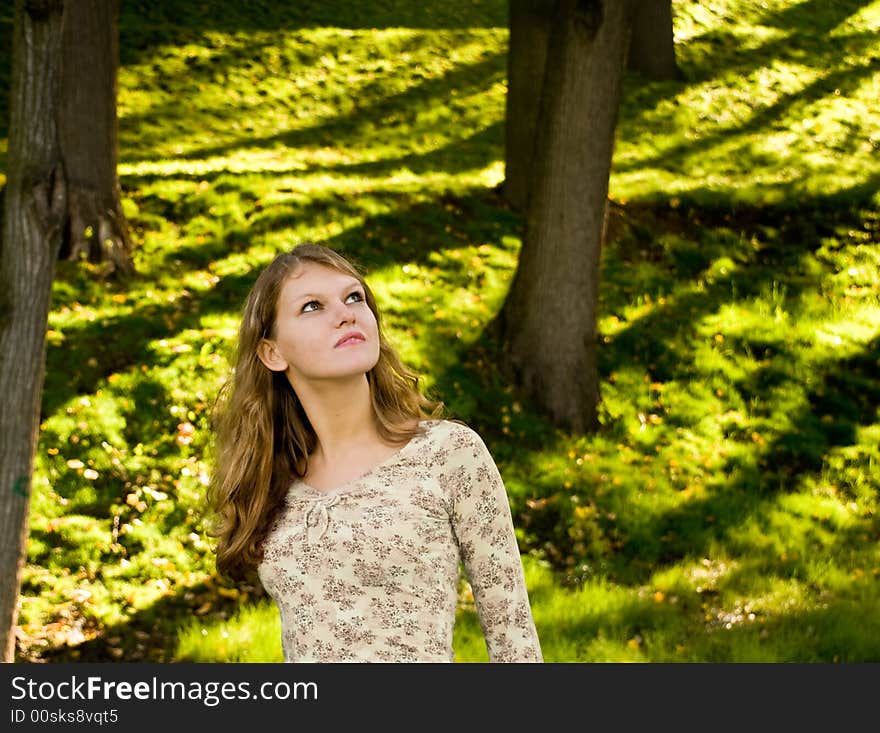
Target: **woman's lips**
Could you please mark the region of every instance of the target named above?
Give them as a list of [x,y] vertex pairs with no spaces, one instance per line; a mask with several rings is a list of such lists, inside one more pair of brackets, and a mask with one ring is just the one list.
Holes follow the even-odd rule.
[[358,332],[351,332],[344,335],[335,345],[335,347],[350,346],[365,341],[364,335]]

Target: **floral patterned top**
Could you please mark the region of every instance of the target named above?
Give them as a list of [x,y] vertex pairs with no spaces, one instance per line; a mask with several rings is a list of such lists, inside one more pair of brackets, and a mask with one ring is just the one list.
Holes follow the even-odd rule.
[[542,653],[532,616],[507,495],[499,472],[481,437],[466,425],[448,420],[423,420],[424,431],[413,437],[402,449],[360,477],[324,492],[296,479],[267,534],[258,571],[263,586],[279,607],[282,630],[282,645],[285,662],[450,662],[461,564],[470,583],[491,662],[543,662]]

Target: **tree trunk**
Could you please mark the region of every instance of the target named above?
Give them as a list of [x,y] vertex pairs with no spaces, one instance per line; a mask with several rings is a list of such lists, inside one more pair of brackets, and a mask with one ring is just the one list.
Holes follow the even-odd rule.
[[547,42],[553,15],[553,3],[546,0],[509,0],[509,35],[507,64],[508,78],[505,119],[505,178],[502,189],[506,201],[515,211],[524,212],[526,208],[534,153],[540,95],[543,81]]
[[122,209],[117,167],[117,77],[119,53],[118,38],[118,0],[65,0],[62,74],[59,125],[60,141],[68,185],[68,218],[62,255],[74,260],[84,256],[93,262],[107,261],[113,270],[126,274],[133,272],[132,247],[127,223]]
[[629,69],[655,80],[680,80],[682,76],[676,60],[674,42],[672,5],[671,0],[641,0],[633,17],[632,34],[628,62]]
[[549,41],[541,99],[532,183],[518,265],[508,296],[495,324],[490,327],[500,337],[509,357],[510,375],[558,425],[581,433],[596,429],[599,398],[596,333],[600,259],[611,159],[631,21],[629,0],[559,0]]
[[45,338],[55,264],[59,252],[66,194],[56,123],[62,36],[62,0],[15,0],[7,177],[0,243],[0,394],[3,400],[0,415],[0,607],[0,645],[6,662],[14,661],[17,602],[26,547],[31,482],[38,429],[45,360]]

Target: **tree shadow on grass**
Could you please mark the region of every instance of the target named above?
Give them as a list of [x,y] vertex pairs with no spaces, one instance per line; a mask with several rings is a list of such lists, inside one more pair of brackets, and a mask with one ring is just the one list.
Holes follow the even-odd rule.
[[827,39],[822,37],[828,34],[848,19],[872,4],[872,0],[836,0],[832,3],[825,0],[808,0],[776,9],[768,9],[761,20],[762,24],[786,30],[797,30],[814,38],[822,38],[823,43]]
[[[746,522],[760,515],[760,508],[775,495],[790,489],[806,476],[818,474],[829,449],[854,443],[857,426],[875,422],[880,393],[876,375],[880,347],[876,338],[857,356],[827,362],[813,376],[812,386],[800,385],[804,392],[804,405],[791,422],[798,430],[778,435],[762,451],[749,451],[744,464],[741,458],[731,459],[721,473],[728,477],[704,500],[693,501],[630,534],[620,553],[620,566],[654,573],[658,565],[673,564],[686,556],[699,557],[708,552],[711,544]],[[682,350],[682,344],[696,343],[695,326],[703,316],[717,311],[725,303],[748,297],[778,281],[794,303],[804,291],[819,292],[822,275],[805,272],[799,261],[839,227],[860,228],[862,212],[853,208],[834,212],[830,203],[821,199],[809,208],[801,201],[795,217],[785,209],[738,209],[733,218],[745,233],[745,242],[768,225],[779,244],[733,275],[716,280],[700,290],[669,298],[674,303],[659,307],[616,333],[600,351],[602,371],[606,376],[620,365],[634,360],[647,366],[652,380],[685,379],[694,354]],[[765,363],[737,386],[742,401],[758,400],[760,404],[772,404],[774,390],[798,382],[790,370],[800,357],[784,342],[764,343],[761,334],[747,332],[727,340],[727,347]],[[722,221],[712,224],[712,212],[701,209],[701,225],[714,232],[730,223],[725,213]],[[718,252],[706,251],[704,266],[715,256],[725,255],[736,258],[736,251],[725,245]],[[752,436],[742,436],[745,448],[756,449]],[[618,296],[624,286],[607,283]],[[675,426],[675,415],[668,414],[666,424]],[[841,195],[851,205],[854,191]],[[691,276],[700,276],[705,268],[698,265]],[[651,250],[651,242],[641,241],[638,246]]]
[[360,30],[403,28],[445,29],[506,27],[506,3],[501,0],[448,0],[442,3],[414,3],[409,0],[390,0],[382,2],[360,3],[321,0],[233,3],[208,2],[183,4],[174,0],[155,0],[151,2],[122,3],[120,21],[124,59],[129,63],[154,47],[195,38],[208,30],[229,33],[294,31],[298,29],[327,27]]
[[[665,301],[607,336],[599,348],[601,373],[605,379],[619,366],[634,361],[647,365],[658,382],[670,379],[693,363],[693,352],[683,353],[684,345],[696,343],[696,328],[703,318],[729,303],[759,295],[775,282],[785,285],[786,297],[794,301],[806,290],[818,290],[823,274],[804,272],[802,260],[821,246],[823,236],[831,235],[841,222],[855,225],[861,220],[859,211],[830,212],[817,201],[815,207],[802,201],[794,206],[726,207],[717,201],[715,207],[683,199],[672,209],[662,202],[636,202],[625,207],[625,231],[620,239],[607,245],[603,254],[603,282],[600,296],[603,314],[620,314],[636,294],[643,293],[656,299],[658,291]],[[728,258],[736,265],[729,274],[708,272],[715,259]],[[753,247],[754,240],[772,242],[772,246]]]
[[[850,94],[858,88],[860,82],[875,75],[880,68],[880,59],[873,59],[860,66],[852,66],[823,75],[796,92],[779,95],[778,101],[771,105],[760,107],[744,121],[715,129],[711,134],[701,134],[697,140],[684,140],[665,148],[657,155],[646,157],[634,157],[631,161],[614,166],[614,172],[623,173],[647,168],[658,167],[670,170],[685,170],[688,166],[688,160],[721,144],[729,144],[732,139],[738,138],[742,141],[735,152],[741,167],[758,169],[766,166],[766,162],[757,157],[753,149],[755,136],[763,134],[778,127],[778,123],[796,107],[804,107],[825,98],[833,97],[837,93]],[[629,126],[634,123],[641,124],[641,120],[623,117],[621,121],[621,134],[634,138],[637,132]],[[850,147],[854,148],[863,141],[851,131]],[[639,109],[643,109],[644,100],[639,100]],[[644,134],[644,129],[640,127],[639,134]]]
[[[189,236],[183,244],[151,255],[152,268],[191,266],[202,269],[231,254],[245,252],[256,242],[275,232],[289,230],[293,233],[308,227],[338,223],[366,217],[371,225],[379,224],[383,230],[391,229],[394,218],[433,221],[440,215],[444,227],[450,224],[441,207],[434,212],[431,204],[419,205],[425,195],[407,191],[384,190],[385,182],[380,180],[373,187],[366,181],[362,192],[295,193],[292,189],[287,197],[275,204],[264,206],[257,191],[249,187],[249,174],[219,171],[214,173],[175,175],[178,179],[202,181],[209,192],[195,190],[171,200],[152,194],[138,200],[142,216],[155,216],[173,222],[192,222],[198,218],[209,229],[196,245]],[[452,175],[467,170],[480,170],[496,160],[491,144],[500,142],[501,127],[499,122],[465,139],[424,154],[410,154],[368,163],[332,166],[311,166],[307,174],[326,172],[340,175],[383,178],[404,171],[418,175],[435,172]],[[223,220],[210,215],[214,197],[219,194],[235,195],[249,206],[241,219]],[[136,189],[163,176],[151,175],[125,176],[126,187]],[[381,246],[384,251],[394,244],[377,242],[375,233],[365,226],[369,246]],[[364,212],[364,202],[385,209],[390,213],[372,216]],[[418,259],[417,243],[413,242],[400,256]],[[273,172],[279,177],[304,171]],[[409,212],[414,206],[419,206],[425,215]]]
[[[495,122],[462,138],[453,140],[438,147],[424,152],[405,152],[397,155],[353,163],[314,163],[302,166],[267,171],[259,170],[235,170],[222,166],[199,172],[174,171],[174,180],[204,182],[216,193],[235,193],[248,202],[255,203],[260,197],[247,186],[255,175],[282,178],[317,175],[325,172],[343,178],[354,177],[377,180],[376,186],[370,187],[370,181],[364,181],[364,194],[345,194],[352,198],[381,194],[382,180],[401,172],[425,175],[440,173],[450,176],[470,171],[479,171],[501,160],[503,141],[503,123]],[[194,191],[190,196],[182,196],[174,201],[167,201],[152,193],[146,200],[148,205],[152,200],[158,207],[153,212],[171,221],[179,221],[209,210],[208,196]],[[168,176],[164,173],[129,173],[122,177],[125,189],[133,192]]]
[[[719,70],[745,77],[757,69],[777,61],[789,61],[813,66],[818,69],[825,69],[840,59],[840,46],[847,42],[865,42],[867,50],[874,41],[870,33],[830,34],[848,18],[870,3],[866,0],[843,0],[839,2],[828,2],[824,0],[806,0],[778,9],[768,9],[764,15],[754,21],[756,25],[776,27],[786,34],[774,34],[760,45],[744,47],[739,36],[723,27],[689,38],[686,46],[679,51],[679,61],[691,81],[700,83],[715,77]],[[689,63],[692,47],[697,47],[697,65]],[[703,47],[711,50],[711,61],[699,54]]]
[[[743,523],[765,523],[764,510],[781,495],[796,489],[805,478],[820,476],[826,458],[833,449],[856,444],[858,428],[876,423],[880,399],[880,381],[877,377],[880,360],[880,338],[875,338],[857,355],[841,359],[831,359],[815,369],[810,388],[806,390],[804,404],[790,420],[793,429],[779,434],[761,447],[756,447],[751,436],[743,436],[744,445],[755,449],[744,457],[731,458],[719,472],[723,478],[708,490],[706,499],[692,501],[659,517],[643,532],[632,533],[622,551],[622,559],[647,569],[678,562],[686,557],[698,558],[706,555],[714,543],[725,541],[733,548],[738,542],[735,536]],[[874,524],[873,530],[857,523],[850,529],[835,529],[836,539],[832,548],[821,550],[826,554],[835,555],[834,546],[843,550],[863,543],[865,531],[873,531],[875,542],[880,536],[880,529]],[[799,560],[790,560],[789,564],[804,567],[817,547],[806,546]],[[760,371],[751,378],[757,393],[762,393],[764,375]],[[777,374],[772,380],[785,379],[785,374]]]
[[[506,73],[505,53],[489,53],[477,61],[457,66],[438,77],[426,79],[403,90],[391,94],[387,93],[387,83],[380,80],[350,91],[354,105],[349,111],[295,128],[260,136],[246,133],[231,138],[228,122],[223,131],[215,133],[223,142],[197,145],[174,158],[182,160],[203,160],[227,155],[234,151],[261,149],[315,147],[370,148],[379,136],[386,143],[396,138],[400,140],[400,147],[405,149],[418,132],[429,130],[431,126],[419,122],[419,116],[449,105],[451,94],[460,97],[484,93],[496,83],[503,80]],[[120,122],[122,163],[136,163],[138,158],[150,159],[174,134],[173,130],[199,129],[201,116],[215,114],[214,118],[229,119],[228,107],[213,109],[203,107],[193,110],[181,105],[180,100],[172,100],[140,114],[128,115]],[[167,126],[152,132],[141,128],[143,123],[160,119]],[[127,129],[136,137],[136,143],[126,145]],[[253,114],[259,114],[261,104],[253,107]],[[242,107],[236,106],[235,115],[242,115]],[[442,123],[445,131],[453,122]],[[205,84],[214,83],[206,77]]]

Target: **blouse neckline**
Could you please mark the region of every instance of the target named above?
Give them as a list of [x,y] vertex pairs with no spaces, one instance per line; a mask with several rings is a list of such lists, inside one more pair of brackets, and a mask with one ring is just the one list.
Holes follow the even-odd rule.
[[329,489],[319,489],[298,478],[294,480],[291,486],[291,491],[295,488],[305,494],[318,498],[329,497],[352,490],[360,483],[398,461],[418,443],[425,439],[433,424],[433,421],[422,421],[424,432],[418,433],[412,437],[394,453],[376,464],[360,475],[345,481]]

